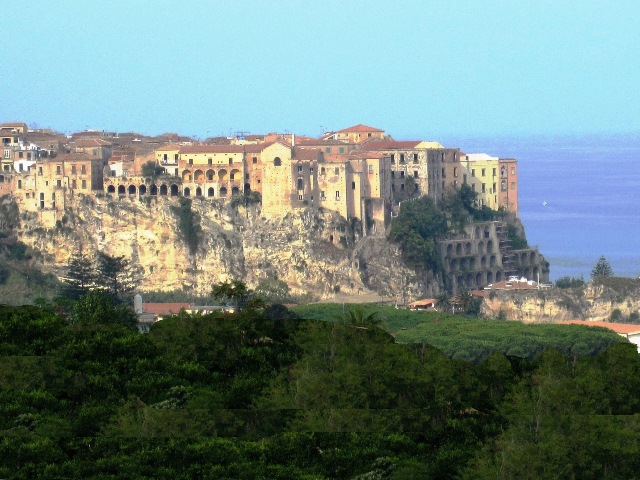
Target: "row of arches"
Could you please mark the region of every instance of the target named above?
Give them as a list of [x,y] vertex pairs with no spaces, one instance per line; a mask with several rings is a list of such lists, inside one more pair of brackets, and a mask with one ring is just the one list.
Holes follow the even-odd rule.
[[[456,244],[450,243],[447,246],[447,256],[450,257],[454,256],[454,252],[456,256],[468,255],[472,255],[473,247],[471,242],[461,242]],[[488,240],[486,244],[482,241],[478,242],[477,247],[477,253],[481,254],[485,253],[485,246],[486,248],[486,253],[492,253],[494,249],[494,244],[492,240]]]
[[516,259],[518,260],[519,264],[523,266],[527,264],[531,265],[536,263],[537,257],[535,250],[530,252],[526,252],[516,253]]
[[485,225],[484,227],[478,226],[475,227],[475,237],[476,239],[483,238],[489,238],[491,235],[491,230],[489,225]]
[[[178,184],[172,184],[169,186],[163,184],[159,187],[153,184],[147,188],[145,184],[137,186],[132,184],[128,186],[122,185],[116,186],[110,184],[107,188],[107,194],[130,195],[138,195],[143,196],[148,194],[152,196],[160,195],[161,196],[177,196],[181,194],[188,197],[193,194],[197,197],[207,196],[208,197],[216,197],[216,191],[212,186],[205,190],[199,186],[193,190],[186,186],[181,193]],[[229,195],[229,191],[226,187],[222,187],[217,191],[217,196],[224,198]],[[239,187],[235,186],[230,191],[231,195],[236,195],[241,193]],[[249,189],[248,183],[245,187],[248,192]]]
[[229,171],[226,169],[221,169],[216,172],[214,169],[209,169],[205,171],[197,168],[195,171],[185,170],[182,173],[182,180],[185,182],[193,182],[198,183],[213,182],[236,181],[241,180],[241,172],[237,169],[233,169]]
[[493,271],[469,273],[465,275],[458,275],[454,277],[456,288],[464,288],[468,289],[481,288],[490,284],[504,280],[504,274],[502,270],[497,270]]
[[[453,271],[460,269],[461,270],[465,270],[469,269],[473,270],[477,268],[476,260],[475,256],[470,258],[454,259],[450,259],[450,269]],[[497,259],[496,255],[491,255],[489,258],[485,255],[480,258],[479,268],[483,269],[496,267],[497,263]]]

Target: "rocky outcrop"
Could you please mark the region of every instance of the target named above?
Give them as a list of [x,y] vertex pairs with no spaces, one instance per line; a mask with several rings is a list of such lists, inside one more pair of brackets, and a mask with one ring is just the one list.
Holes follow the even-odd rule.
[[202,231],[196,250],[191,254],[180,232],[176,212],[178,198],[164,197],[140,199],[132,197],[113,198],[76,195],[65,204],[65,214],[54,229],[44,229],[37,213],[23,212],[17,232],[21,240],[38,252],[43,270],[60,274],[64,272],[71,254],[80,251],[91,255],[98,251],[117,256],[124,255],[138,269],[141,291],[167,291],[182,290],[201,295],[209,294],[212,284],[232,278],[242,278],[252,287],[264,278],[276,277],[287,282],[294,294],[325,298],[337,293],[400,295],[408,300],[440,294],[441,280],[428,272],[416,272],[404,266],[398,248],[381,237],[361,237],[344,221],[336,221],[335,214],[303,208],[276,220],[261,217],[260,204],[235,206],[225,203],[194,199],[190,208],[197,214]]
[[604,321],[613,318],[619,321],[624,321],[637,316],[640,311],[640,280],[619,278],[611,278],[589,283],[582,288],[572,289],[556,289],[521,292],[493,291],[488,293],[483,302],[483,313],[488,316],[495,317],[503,316],[508,319],[518,320],[529,323],[550,323],[565,320],[580,319],[598,321]]

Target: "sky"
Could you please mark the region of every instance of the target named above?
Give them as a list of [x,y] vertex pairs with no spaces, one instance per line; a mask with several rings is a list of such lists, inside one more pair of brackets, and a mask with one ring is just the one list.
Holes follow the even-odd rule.
[[33,126],[65,132],[94,129],[155,135],[170,131],[202,138],[241,131],[253,133],[290,132],[314,136],[360,123],[380,128],[398,139],[438,139],[444,137],[538,134],[549,135],[638,132],[640,125],[640,12],[637,0],[581,1],[456,1],[366,1],[131,0],[21,0],[0,18],[0,39],[5,46],[5,61],[0,77],[0,121],[23,121]]

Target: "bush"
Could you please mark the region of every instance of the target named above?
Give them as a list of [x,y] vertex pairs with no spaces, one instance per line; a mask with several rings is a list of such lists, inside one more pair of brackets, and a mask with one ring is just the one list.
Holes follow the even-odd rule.
[[585,285],[585,280],[581,277],[577,278],[577,277],[564,276],[555,281],[555,288],[565,289],[570,288],[577,288],[581,287]]

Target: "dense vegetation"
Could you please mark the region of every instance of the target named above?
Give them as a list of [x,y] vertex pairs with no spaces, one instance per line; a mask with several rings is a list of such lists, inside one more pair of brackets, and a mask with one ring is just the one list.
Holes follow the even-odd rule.
[[191,208],[192,202],[190,199],[183,197],[179,197],[179,206],[175,207],[171,207],[172,212],[178,217],[178,228],[189,250],[192,255],[196,253],[202,237],[202,230],[199,216]]
[[[371,316],[372,311],[337,310],[338,321],[300,320],[282,307],[248,308],[234,315],[178,316],[159,322],[144,336],[126,324],[127,312],[101,305],[106,316],[95,316],[83,297],[73,309],[64,314],[48,307],[2,307],[0,315],[0,477],[9,479],[112,478],[184,479],[255,478],[319,479],[340,478],[448,479],[521,478],[633,478],[640,465],[640,391],[640,359],[633,344],[613,344],[595,356],[565,355],[550,347],[532,360],[493,353],[477,364],[450,358],[426,343],[400,344],[375,324],[401,322],[386,310]],[[443,314],[438,327],[454,320]]]
[[[431,198],[425,196],[414,200],[405,201],[401,204],[398,216],[393,219],[388,238],[392,241],[399,244],[405,262],[411,267],[420,269],[424,268],[437,272],[442,272],[442,267],[440,258],[437,248],[437,241],[444,238],[449,233],[462,232],[467,224],[472,222],[497,220],[507,218],[506,212],[493,210],[485,206],[476,209],[475,204],[478,194],[465,184],[461,188],[448,190],[439,205],[435,204]],[[507,236],[515,249],[527,247],[526,240],[520,236],[515,225],[508,224]]]

